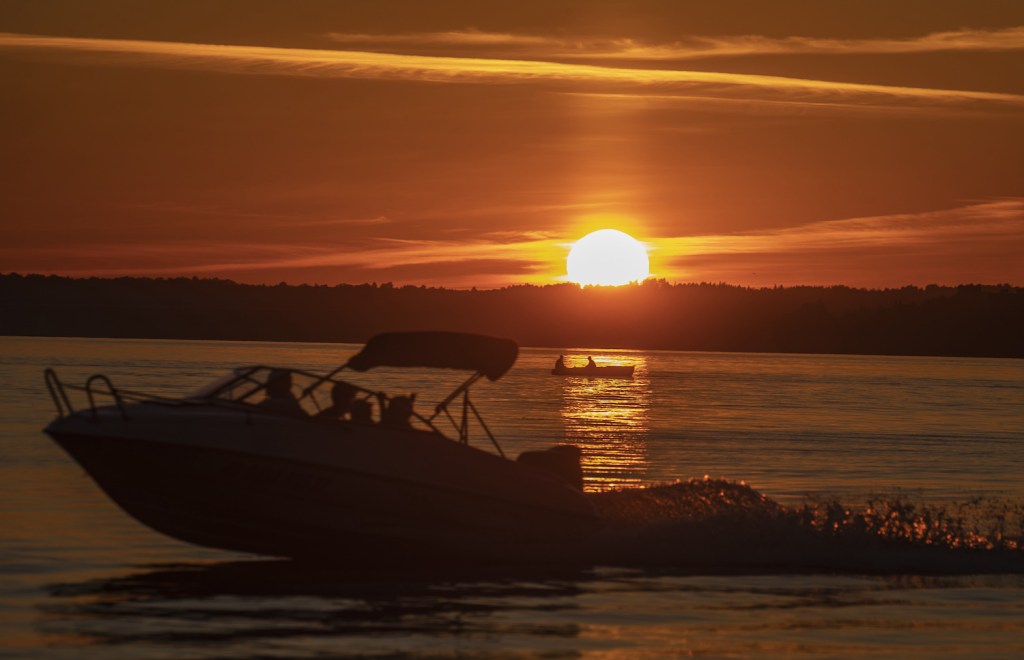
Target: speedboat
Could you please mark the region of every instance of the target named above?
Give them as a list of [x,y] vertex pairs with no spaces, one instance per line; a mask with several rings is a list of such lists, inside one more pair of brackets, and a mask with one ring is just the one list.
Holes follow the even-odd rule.
[[557,367],[551,370],[552,375],[565,376],[571,376],[587,378],[632,378],[635,368],[633,365],[610,365],[606,366]]
[[[94,375],[81,388],[62,383],[51,368],[44,375],[59,415],[44,429],[126,513],[166,536],[204,546],[279,557],[329,559],[354,558],[476,559],[504,561],[560,561],[577,555],[598,528],[598,515],[583,492],[579,449],[565,444],[507,459],[470,397],[470,387],[482,378],[497,381],[515,362],[519,347],[511,340],[452,332],[400,332],[377,335],[341,366],[326,375],[261,365],[241,367],[183,398],[157,397],[116,388],[106,376]],[[413,411],[408,401],[401,419],[389,419],[386,412],[398,408],[399,399],[351,384],[348,372],[363,372],[378,367],[459,369],[472,373],[426,416]],[[331,392],[346,389],[364,409],[374,401],[381,409],[380,421],[331,410]],[[487,451],[469,444],[470,425],[490,438],[494,450]],[[111,405],[98,405],[97,397],[111,397]]]

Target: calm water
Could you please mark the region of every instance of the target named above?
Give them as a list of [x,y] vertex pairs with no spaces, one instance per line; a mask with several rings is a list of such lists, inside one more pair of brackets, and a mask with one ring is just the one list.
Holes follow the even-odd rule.
[[[678,565],[663,558],[712,541],[723,528],[646,526],[636,535],[637,557],[658,556],[647,566],[596,566],[558,573],[528,569],[433,573],[401,567],[385,571],[346,566],[316,569],[186,546],[143,528],[111,504],[76,465],[39,431],[55,413],[42,382],[42,368],[53,365],[66,382],[80,383],[93,372],[107,373],[119,387],[180,396],[236,365],[262,363],[324,371],[344,361],[354,345],[0,338],[3,379],[0,419],[0,653],[15,657],[152,657],[185,658],[383,656],[568,656],[635,657],[673,655],[1013,657],[1024,653],[1024,560],[1013,554],[1007,572],[995,573],[975,551],[959,556],[956,575],[900,573],[864,575],[820,559],[786,564],[786,571],[723,571],[720,566]],[[743,482],[787,507],[833,497],[852,509],[891,495],[917,510],[971,511],[985,530],[997,516],[1012,533],[1024,498],[1024,362],[1007,360],[602,351],[568,351],[570,360],[638,365],[632,381],[590,381],[549,376],[556,351],[525,348],[516,367],[501,381],[475,387],[475,401],[509,455],[567,440],[584,447],[588,492],[661,484],[708,475]],[[353,380],[395,393],[416,392],[424,409],[460,382],[459,373],[385,372]]]

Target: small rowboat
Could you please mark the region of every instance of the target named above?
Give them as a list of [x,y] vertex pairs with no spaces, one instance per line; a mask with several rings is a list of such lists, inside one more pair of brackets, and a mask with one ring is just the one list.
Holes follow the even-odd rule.
[[632,364],[625,366],[600,366],[572,367],[556,368],[551,370],[552,375],[563,376],[571,376],[589,378],[632,378],[635,368]]

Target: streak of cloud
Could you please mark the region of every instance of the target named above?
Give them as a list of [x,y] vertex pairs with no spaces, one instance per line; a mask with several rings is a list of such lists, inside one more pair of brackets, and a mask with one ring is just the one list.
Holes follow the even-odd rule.
[[490,46],[528,48],[532,49],[556,47],[566,49],[573,47],[580,48],[584,45],[582,41],[571,41],[544,36],[486,32],[476,30],[399,34],[361,34],[330,32],[326,36],[333,41],[344,44],[362,44],[376,45],[380,44],[420,46],[424,45],[443,46],[464,46],[485,47]]
[[105,39],[96,39],[0,34],[0,49],[38,56],[71,55],[70,61],[81,65],[87,56],[94,64],[162,67],[227,73],[450,83],[501,84],[520,83],[597,86],[599,90],[617,89],[643,93],[682,89],[692,96],[743,98],[749,100],[798,100],[857,105],[900,102],[913,105],[990,104],[1024,107],[1024,96],[1013,94],[837,82],[776,76],[666,69],[639,69],[530,60],[443,57],[364,52]]
[[[1024,268],[1018,256],[1024,253],[1024,198],[1009,198],[931,212],[825,221],[771,231],[648,239],[654,276],[676,281],[692,280],[721,281],[747,285],[844,283],[856,286],[883,286],[902,276],[907,283],[1024,282]],[[0,257],[14,266],[19,258],[36,259],[44,257],[61,266],[51,271],[74,276],[142,275],[149,276],[217,276],[251,280],[246,274],[287,273],[293,281],[306,281],[301,273],[317,272],[321,282],[325,273],[358,273],[358,277],[400,283],[433,283],[438,272],[444,272],[446,286],[499,286],[527,282],[541,284],[564,280],[564,260],[573,237],[557,233],[496,231],[477,235],[473,240],[364,239],[356,243],[317,244],[215,244],[183,241],[171,244],[124,243],[50,247],[39,255],[0,249]],[[466,268],[457,278],[459,263]]]
[[947,243],[952,239],[972,238],[976,240],[991,240],[1012,237],[1024,243],[1024,199],[1006,199],[933,212],[823,221],[774,231],[659,239],[658,246],[668,252],[679,254],[696,252],[743,253],[762,251],[769,246],[773,250],[804,250],[825,247],[861,247],[877,245],[893,246],[898,244],[915,245],[925,242]]
[[[75,276],[156,276],[215,275],[226,276],[252,271],[297,271],[328,268],[355,268],[388,279],[390,271],[414,272],[416,266],[426,271],[440,264],[498,262],[520,264],[519,271],[536,273],[536,282],[550,282],[552,263],[559,270],[566,250],[564,240],[533,232],[497,232],[474,240],[428,240],[372,239],[355,244],[318,245],[214,244],[209,241],[168,243],[108,243],[45,248],[35,255],[29,250],[10,251],[0,248],[0,255],[6,263],[17,265],[17,259],[46,259],[63,265],[57,269],[31,269],[37,272],[55,272]],[[473,272],[467,272],[465,279],[472,280]]]
[[570,58],[608,58],[646,60],[678,60],[723,57],[805,54],[820,55],[899,54],[941,52],[990,52],[1024,50],[1024,25],[996,30],[961,30],[941,32],[901,39],[842,39],[795,36],[777,38],[755,35],[693,36],[667,43],[653,43],[632,39],[570,38],[546,36],[483,32],[474,30],[388,35],[329,33],[328,37],[337,44],[416,48],[481,48],[509,54],[529,53],[541,57]]
[[[857,286],[877,286],[884,281],[892,282],[893,276],[903,268],[905,281],[922,284],[946,280],[950,283],[984,280],[1018,283],[1024,280],[1024,265],[1018,257],[1024,253],[1024,198],[1009,198],[931,212],[824,221],[772,231],[666,238],[653,241],[658,261],[675,274],[669,279],[696,279],[764,284],[820,284],[840,282]],[[876,270],[884,262],[884,275]]]

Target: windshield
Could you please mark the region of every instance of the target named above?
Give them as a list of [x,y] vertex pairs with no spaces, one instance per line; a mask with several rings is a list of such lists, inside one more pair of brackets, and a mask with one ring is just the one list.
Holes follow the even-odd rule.
[[272,399],[292,399],[306,415],[314,415],[330,405],[329,395],[333,381],[322,380],[320,376],[302,371],[265,366],[252,366],[239,368],[192,393],[188,398],[232,402],[273,409],[268,403]]
[[229,373],[199,388],[185,397],[189,399],[203,399],[210,398],[220,390],[233,381],[237,380],[247,372],[257,369],[259,367],[241,367],[233,370]]
[[264,366],[242,367],[197,390],[187,398],[194,400],[215,401],[256,407],[266,412],[289,416],[403,427],[411,427],[414,421],[419,420],[421,426],[433,429],[433,425],[423,419],[415,409],[415,395],[390,397],[379,391],[367,389],[336,377],[328,378],[304,371]]

